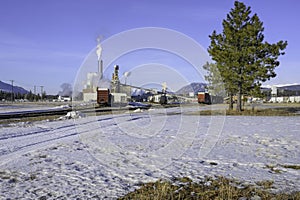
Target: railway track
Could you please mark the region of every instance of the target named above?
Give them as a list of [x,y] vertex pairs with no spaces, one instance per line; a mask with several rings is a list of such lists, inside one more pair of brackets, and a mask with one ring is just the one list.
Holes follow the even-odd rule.
[[71,111],[72,111],[72,108],[67,108],[69,109],[62,109],[44,110],[38,110],[22,111],[18,111],[10,112],[0,113],[0,119],[8,119],[19,118],[30,117],[45,116],[58,115],[62,115],[66,114]]
[[80,111],[84,113],[97,113],[106,112],[123,111],[134,110],[139,108],[142,109],[148,109],[150,108],[136,107],[135,108],[129,107],[98,107],[90,108],[92,107],[86,108],[76,108],[69,107],[71,108],[56,109],[38,110],[18,111],[0,113],[0,119],[7,119],[26,118],[32,117],[47,116],[61,115],[65,115],[69,112],[74,111]]
[[[34,126],[30,127],[17,127],[13,129],[8,128],[4,128],[0,129],[0,167],[13,160],[31,151],[45,148],[54,144],[61,143],[64,141],[69,142],[72,140],[78,140],[81,134],[87,132],[91,132],[99,130],[99,122],[104,121],[111,120],[112,116],[98,118],[93,120],[89,119],[88,120],[84,119],[80,120],[76,123],[72,120],[66,120],[65,123],[57,122],[53,122],[53,124],[49,125],[38,124]],[[102,124],[102,128],[114,126],[117,125],[113,122],[105,125]],[[120,115],[113,117],[114,118],[126,118],[126,116]],[[129,123],[130,121],[135,119],[128,120],[124,120],[120,123]],[[76,126],[84,127],[79,130]]]

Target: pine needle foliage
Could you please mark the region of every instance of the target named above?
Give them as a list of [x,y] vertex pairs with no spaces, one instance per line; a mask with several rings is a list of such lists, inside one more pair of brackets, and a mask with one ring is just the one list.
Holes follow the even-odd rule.
[[223,27],[222,33],[218,33],[214,30],[210,36],[211,42],[208,51],[215,63],[221,76],[226,90],[229,96],[237,95],[237,110],[242,111],[242,95],[251,95],[259,93],[259,89],[262,83],[276,76],[275,69],[280,63],[278,59],[280,55],[284,55],[284,50],[287,46],[287,41],[282,41],[272,44],[269,43],[264,40],[264,30],[263,23],[259,18],[257,14],[251,15],[251,7],[247,6],[241,2],[235,1],[234,6],[222,23]]

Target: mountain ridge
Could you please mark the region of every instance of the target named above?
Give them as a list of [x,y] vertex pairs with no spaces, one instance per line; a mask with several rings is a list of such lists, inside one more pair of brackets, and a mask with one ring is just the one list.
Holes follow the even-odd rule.
[[188,94],[192,92],[195,94],[197,94],[199,92],[204,92],[207,85],[206,83],[194,82],[187,85],[176,91],[176,94],[180,94],[183,95],[181,94],[185,95]]
[[[4,82],[0,81],[0,91],[7,92],[5,93],[10,93],[12,88],[12,85]],[[14,84],[13,89],[14,94],[19,94],[17,93],[23,94],[27,94],[30,92],[22,87],[18,86],[16,86]]]

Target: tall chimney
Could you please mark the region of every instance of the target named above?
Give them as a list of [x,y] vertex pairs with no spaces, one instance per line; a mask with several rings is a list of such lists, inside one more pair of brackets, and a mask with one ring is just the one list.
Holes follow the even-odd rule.
[[98,74],[100,75],[100,79],[104,78],[103,77],[103,60],[98,60]]
[[97,58],[98,62],[98,73],[100,76],[101,79],[103,76],[103,63],[101,57],[102,53],[102,49],[100,41],[101,40],[101,36],[100,35],[97,39],[97,44],[98,42],[96,49]]

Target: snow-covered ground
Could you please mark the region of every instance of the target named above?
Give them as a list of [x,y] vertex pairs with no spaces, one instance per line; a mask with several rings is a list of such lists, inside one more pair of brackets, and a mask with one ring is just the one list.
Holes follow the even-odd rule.
[[184,108],[153,109],[122,114],[114,113],[110,115],[94,116],[71,120],[65,120],[49,122],[45,121],[28,123],[20,123],[13,126],[0,128],[0,199],[12,198],[36,199],[40,198],[53,199],[113,199],[137,188],[140,183],[152,181],[162,178],[182,177],[186,176],[196,181],[206,176],[222,175],[242,181],[246,184],[264,180],[274,180],[275,191],[300,191],[300,170],[283,167],[285,165],[300,165],[300,117],[262,117],[240,116],[198,116],[194,114],[195,107]]

